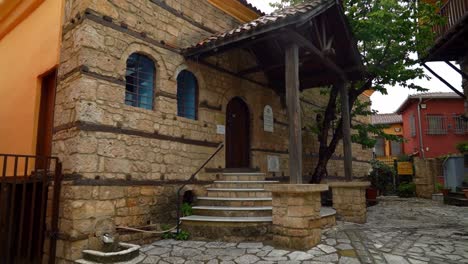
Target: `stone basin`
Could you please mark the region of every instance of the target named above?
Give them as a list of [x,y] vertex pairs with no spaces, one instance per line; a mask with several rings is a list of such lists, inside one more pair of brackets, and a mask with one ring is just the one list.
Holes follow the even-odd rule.
[[132,244],[120,242],[116,245],[117,251],[108,252],[93,250],[83,250],[83,259],[77,260],[76,263],[85,264],[104,263],[108,263],[135,264],[139,263],[144,260],[144,255],[140,255],[140,246]]

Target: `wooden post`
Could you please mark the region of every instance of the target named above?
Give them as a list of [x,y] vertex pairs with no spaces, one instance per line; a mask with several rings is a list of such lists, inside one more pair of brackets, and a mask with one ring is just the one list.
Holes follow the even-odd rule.
[[343,134],[343,141],[344,163],[345,178],[347,181],[351,181],[353,177],[352,172],[352,151],[351,132],[351,128],[350,126],[351,122],[349,104],[349,100],[348,91],[346,87],[346,82],[343,80],[341,80],[336,84],[340,90],[342,118],[343,126],[342,124]]
[[301,114],[300,103],[299,80],[299,50],[298,45],[292,44],[286,48],[285,65],[286,95],[289,126],[289,164],[290,180],[291,184],[302,184],[302,137]]

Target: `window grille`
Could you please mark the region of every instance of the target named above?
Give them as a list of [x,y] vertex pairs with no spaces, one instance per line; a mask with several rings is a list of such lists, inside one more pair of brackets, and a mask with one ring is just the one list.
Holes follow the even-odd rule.
[[402,153],[402,143],[398,141],[391,141],[390,145],[391,151],[391,156],[396,157],[401,155]]
[[416,135],[416,130],[415,117],[416,116],[412,115],[410,117],[410,129],[411,137],[415,137]]
[[125,104],[146,109],[153,109],[155,74],[155,65],[153,61],[145,55],[134,53],[127,58],[126,83]]
[[193,73],[186,70],[182,70],[184,71],[180,72],[177,78],[177,100],[178,116],[179,116],[195,120],[197,119],[198,91],[198,83],[196,78]]
[[453,117],[454,121],[454,133],[457,134],[464,134],[468,132],[468,123],[461,115],[457,115]]
[[427,125],[426,134],[429,135],[443,135],[447,134],[447,126],[446,117],[442,115],[427,115],[426,117]]
[[385,140],[382,138],[376,138],[375,150],[375,154],[377,157],[381,157],[385,156]]

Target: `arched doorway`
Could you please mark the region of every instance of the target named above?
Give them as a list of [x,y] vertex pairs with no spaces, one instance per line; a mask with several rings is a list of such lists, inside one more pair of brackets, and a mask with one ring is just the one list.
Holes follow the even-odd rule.
[[235,97],[228,103],[226,113],[226,168],[246,168],[250,167],[250,113],[247,105],[241,98]]

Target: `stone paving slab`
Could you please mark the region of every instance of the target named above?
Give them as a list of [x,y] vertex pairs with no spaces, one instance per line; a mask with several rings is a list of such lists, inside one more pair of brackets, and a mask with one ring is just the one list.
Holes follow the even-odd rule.
[[400,264],[412,264],[441,263],[445,264],[468,263],[468,209],[457,207],[441,205],[428,200],[418,199],[398,199],[386,198],[378,205],[368,208],[368,222],[362,225],[343,222],[338,222],[336,227],[324,231],[319,245],[307,251],[292,251],[274,248],[267,243],[257,242],[233,243],[219,242],[161,240],[141,248],[146,257],[143,263],[171,264],[186,263],[195,264],[199,263],[208,264],[314,264],[326,263],[343,264],[371,263]]

